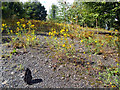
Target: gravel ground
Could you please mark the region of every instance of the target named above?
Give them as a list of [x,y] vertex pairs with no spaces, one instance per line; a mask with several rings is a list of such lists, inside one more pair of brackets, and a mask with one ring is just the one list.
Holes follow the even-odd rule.
[[[97,83],[96,79],[99,77],[98,72],[93,68],[97,66],[97,60],[101,60],[101,62],[105,65],[112,65],[110,64],[116,65],[116,63],[113,59],[116,57],[109,57],[108,60],[103,60],[102,55],[92,55],[92,56],[89,60],[89,61],[94,62],[94,67],[87,66],[93,69],[88,73],[85,68],[79,65],[77,66],[70,62],[66,62],[65,64],[60,64],[58,65],[56,60],[50,59],[50,57],[49,57],[52,53],[53,52],[48,52],[48,48],[46,47],[46,43],[42,35],[38,37],[41,39],[41,44],[35,48],[28,48],[26,52],[23,51],[23,49],[19,49],[18,51],[19,53],[12,55],[12,58],[6,57],[8,58],[4,58],[3,56],[2,60],[0,60],[2,63],[2,81],[0,85],[0,87],[7,87],[12,88],[10,87],[19,88],[27,88],[25,87],[32,88],[72,88],[82,88],[103,87],[101,83],[103,83],[104,82],[99,82]],[[32,85],[28,85],[23,81],[25,70],[28,66],[32,72],[33,79],[33,83]],[[2,44],[3,54],[6,54],[7,51],[11,51],[11,48],[7,48],[6,46]],[[87,54],[83,54],[83,58],[87,58],[88,55]],[[45,55],[50,54],[47,56]],[[85,60],[88,61],[88,60],[89,59]],[[76,47],[78,46],[77,44]],[[83,47],[82,45],[81,47]],[[83,49],[84,51],[84,48]],[[95,61],[92,61],[93,60]],[[92,74],[94,75],[91,75]]]

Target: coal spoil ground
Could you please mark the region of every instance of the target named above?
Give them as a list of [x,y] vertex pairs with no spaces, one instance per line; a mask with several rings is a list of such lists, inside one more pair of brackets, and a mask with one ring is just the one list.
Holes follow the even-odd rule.
[[[2,63],[2,68],[1,70],[2,74],[0,87],[4,88],[81,88],[104,87],[101,83],[103,83],[104,82],[97,83],[96,80],[99,76],[97,71],[93,69],[88,73],[84,67],[77,66],[70,62],[67,62],[63,64],[59,64],[59,65],[52,59],[50,58],[50,54],[51,56],[53,52],[49,52],[48,49],[47,45],[46,47],[46,42],[43,37],[44,36],[39,36],[39,37],[41,40],[41,44],[36,47],[38,48],[34,47],[35,48],[30,47],[26,49],[26,52],[24,52],[23,48],[18,50],[18,53],[11,56],[11,58],[8,57],[10,56],[6,57],[8,58],[2,57],[1,61]],[[102,63],[106,65],[107,62],[109,66],[110,65],[112,64],[116,65],[116,62],[114,62],[113,58],[109,58],[109,62],[108,60],[103,60],[102,55],[95,55],[93,54],[90,61],[94,60],[95,65],[92,66],[96,67],[97,60],[101,60]],[[31,85],[26,84],[24,81],[24,76],[26,68],[28,68],[31,70],[33,79],[33,84]],[[1,44],[3,54],[8,54],[5,52],[8,52],[12,50],[12,49],[10,46],[9,48],[3,44]],[[84,54],[83,57],[84,58],[88,56],[87,54]],[[92,75],[89,74],[94,74]]]

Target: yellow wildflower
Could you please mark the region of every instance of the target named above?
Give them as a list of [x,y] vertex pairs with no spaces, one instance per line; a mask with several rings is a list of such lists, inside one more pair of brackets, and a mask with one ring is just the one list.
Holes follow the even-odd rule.
[[55,29],[52,28],[51,30],[53,31]]
[[114,30],[117,32],[118,32],[118,30]]
[[91,55],[88,56],[91,57]]
[[18,32],[20,30],[18,26],[17,29]]
[[83,40],[80,41],[83,42]]
[[87,64],[90,64],[88,61]]
[[66,36],[66,34],[63,35]]
[[32,34],[35,34],[33,30]]
[[28,25],[32,23],[29,21],[28,21],[27,25],[28,23]]
[[97,43],[97,41],[94,42]]
[[85,52],[82,53],[85,54]]
[[53,35],[53,33],[50,34]]
[[114,85],[112,85],[112,87],[117,87]]
[[33,36],[32,40],[36,39],[34,38]]
[[5,29],[1,28],[2,31]]
[[39,38],[36,39],[39,40]]
[[31,25],[31,28],[35,27],[33,26],[35,25]]
[[113,37],[111,35],[108,37]]
[[65,47],[65,44],[61,45],[64,47]]
[[107,32],[111,32],[113,31],[109,31]]
[[52,33],[52,36],[54,36],[56,35]]
[[27,38],[27,41],[29,41],[29,38]]
[[116,64],[119,65],[119,63]]
[[49,32],[49,35],[51,35],[51,32]]
[[57,40],[57,37],[54,39]]
[[3,28],[5,25],[6,24],[2,24]]
[[56,33],[56,31],[53,31],[53,33]]
[[14,38],[11,39],[14,40]]
[[25,24],[22,24],[23,27],[25,27]]
[[68,32],[68,29],[65,30]]
[[64,32],[66,30],[62,29],[61,29],[60,33]]
[[18,20],[17,24],[19,25],[20,23]]
[[11,33],[14,31],[10,30]]

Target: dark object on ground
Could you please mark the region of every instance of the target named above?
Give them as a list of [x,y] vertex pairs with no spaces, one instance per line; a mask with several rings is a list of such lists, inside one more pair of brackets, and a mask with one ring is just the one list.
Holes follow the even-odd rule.
[[42,82],[44,80],[40,79],[35,79],[30,81],[32,82],[29,84],[30,85]]
[[25,72],[25,74],[24,81],[29,85],[31,85],[32,78],[31,71],[28,67]]
[[29,85],[31,85],[37,83],[42,82],[42,79],[36,79],[32,80],[32,78],[31,71],[28,67],[25,72],[25,74],[24,81]]

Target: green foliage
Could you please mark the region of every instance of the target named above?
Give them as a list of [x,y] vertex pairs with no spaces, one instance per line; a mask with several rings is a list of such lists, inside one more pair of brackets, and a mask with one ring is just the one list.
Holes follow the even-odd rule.
[[73,4],[71,6],[68,2],[61,0],[59,0],[58,3],[58,12],[57,17],[60,17],[55,19],[60,22],[65,22],[75,24],[77,24],[84,27],[88,26],[89,27],[96,28],[94,27],[99,28],[105,28],[109,30],[114,29],[112,30],[118,29],[116,30],[120,30],[120,3],[118,2],[81,2],[81,0],[75,0]]
[[16,19],[24,18],[31,19],[42,20],[46,20],[47,12],[45,9],[44,5],[43,7],[42,4],[39,2],[27,2],[23,4],[22,2],[2,2],[2,18],[5,19],[11,18],[15,20]]
[[69,9],[70,5],[69,3],[63,0],[59,0],[58,3],[58,18],[57,18],[59,22],[68,22],[69,21],[67,15],[67,10]]
[[119,25],[120,21],[120,14],[119,16],[120,10],[120,3],[118,2],[93,2],[95,3],[91,2],[85,2],[84,4],[88,7],[86,8],[90,8],[90,13],[89,11],[90,15],[92,13],[96,14],[95,17],[96,18],[98,19],[97,22],[100,27],[105,28],[106,23],[108,25],[108,29],[112,28],[113,27],[116,29],[120,29]]
[[43,7],[42,4],[39,2],[27,2],[24,4],[24,8],[25,10],[27,15],[26,18],[29,19],[42,20],[46,20],[47,12],[45,9],[44,5]]
[[2,2],[2,18],[4,19],[9,18],[13,18],[13,19],[17,18],[21,18],[24,17],[25,13],[24,9],[23,8],[23,3],[21,2]]
[[48,17],[50,20],[53,20],[57,18],[58,17],[56,17],[58,13],[58,9],[57,5],[54,5],[54,3],[51,7],[50,13]]

